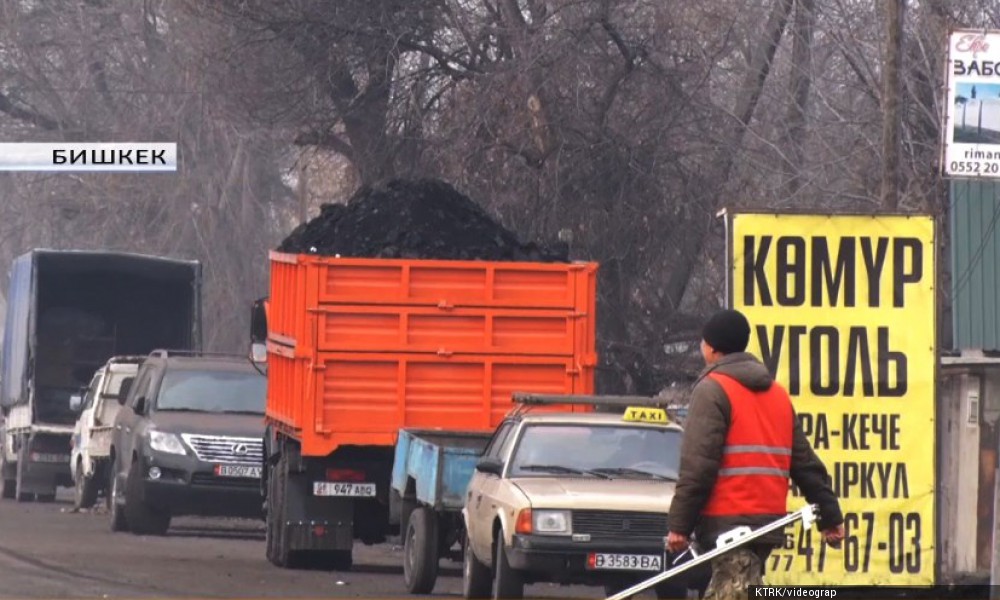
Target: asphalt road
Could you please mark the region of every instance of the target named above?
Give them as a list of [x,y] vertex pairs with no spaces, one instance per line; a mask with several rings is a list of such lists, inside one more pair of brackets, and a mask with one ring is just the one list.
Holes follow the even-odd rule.
[[[9,500],[0,501],[0,598],[77,598],[188,597],[248,598],[409,597],[402,582],[401,549],[391,544],[366,547],[358,543],[355,549],[355,567],[351,572],[293,571],[276,568],[265,560],[263,524],[255,521],[177,518],[166,537],[145,537],[109,532],[107,516],[102,512],[72,513],[70,503],[61,493],[60,500],[52,504],[19,503]],[[597,588],[533,585],[525,591],[530,597],[601,598],[603,592]],[[434,596],[461,597],[461,570],[458,563],[444,561]]]

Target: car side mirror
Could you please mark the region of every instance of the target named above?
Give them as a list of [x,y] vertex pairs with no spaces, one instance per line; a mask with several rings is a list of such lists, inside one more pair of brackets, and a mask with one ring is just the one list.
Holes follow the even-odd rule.
[[121,385],[117,398],[118,403],[121,405],[125,404],[134,379],[133,377],[129,377],[124,379]]
[[266,344],[254,342],[256,343],[251,344],[251,360],[256,363],[267,363],[267,348]]
[[254,302],[251,309],[251,343],[265,343],[268,336],[267,309],[268,305],[268,298],[261,298]]
[[136,399],[134,410],[135,414],[140,415],[144,415],[148,407],[146,397],[141,396]]
[[500,477],[503,471],[503,461],[495,457],[490,457],[481,457],[476,464],[476,470],[483,473],[492,474]]
[[75,394],[70,397],[69,402],[70,410],[74,412],[79,412],[82,406],[82,402],[83,398],[80,394]]

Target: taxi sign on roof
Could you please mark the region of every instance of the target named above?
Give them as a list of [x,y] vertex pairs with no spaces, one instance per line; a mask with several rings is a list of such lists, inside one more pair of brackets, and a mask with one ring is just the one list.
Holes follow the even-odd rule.
[[623,420],[631,422],[639,422],[663,424],[668,424],[670,421],[666,411],[660,408],[640,407],[627,407],[623,416]]

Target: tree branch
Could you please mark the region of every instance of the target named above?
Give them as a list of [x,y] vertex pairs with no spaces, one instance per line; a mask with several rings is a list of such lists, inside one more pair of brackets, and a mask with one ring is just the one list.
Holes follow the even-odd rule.
[[305,146],[314,146],[331,149],[352,160],[354,156],[354,150],[352,146],[345,141],[339,136],[331,132],[320,132],[314,131],[300,134],[294,140],[294,145]]
[[0,92],[0,112],[5,113],[14,118],[49,131],[54,131],[64,129],[64,125],[59,121],[35,111],[15,105],[6,94]]
[[[398,42],[401,49],[419,52],[426,54],[435,60],[444,71],[456,78],[469,78],[471,74],[481,74],[484,72],[473,64],[458,58],[453,54],[448,54],[442,51],[438,48],[409,39],[403,38]],[[464,71],[454,68],[452,62],[465,70]]]

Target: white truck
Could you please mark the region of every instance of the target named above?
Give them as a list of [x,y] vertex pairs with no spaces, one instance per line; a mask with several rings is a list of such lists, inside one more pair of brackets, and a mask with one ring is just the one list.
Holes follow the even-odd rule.
[[92,508],[101,492],[108,499],[108,470],[115,417],[120,406],[120,396],[127,391],[127,385],[123,390],[123,383],[134,378],[143,357],[139,356],[113,358],[96,372],[89,386],[83,393],[71,396],[71,408],[80,412],[71,440],[71,460],[72,474],[75,487],[74,509]]
[[0,429],[0,498],[26,502],[52,502],[58,487],[73,487],[70,440],[79,414],[71,409],[70,397],[91,382],[94,372],[114,356],[144,355],[159,347],[175,350],[200,350],[200,300],[201,268],[199,262],[120,252],[35,249],[15,258],[10,268],[4,331],[0,351],[0,411],[4,415]]

